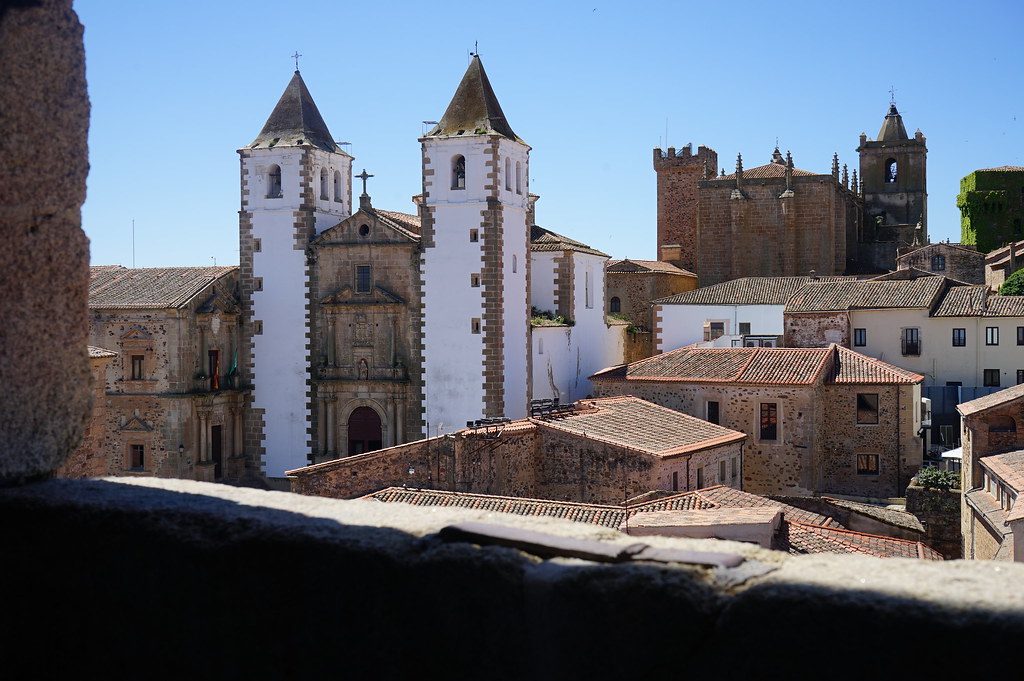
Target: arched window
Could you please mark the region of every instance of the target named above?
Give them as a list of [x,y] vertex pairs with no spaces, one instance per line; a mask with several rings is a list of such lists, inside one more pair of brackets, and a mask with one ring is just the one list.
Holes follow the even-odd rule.
[[990,418],[988,425],[988,431],[992,432],[1009,433],[1016,432],[1015,420],[1009,416],[1002,415],[1000,416],[995,416]]
[[351,413],[348,422],[348,435],[349,445],[348,452],[349,456],[376,450],[382,448],[382,432],[380,416],[371,407],[359,407]]
[[268,171],[267,190],[267,198],[273,198],[280,197],[282,194],[282,177],[281,168],[275,164],[270,166]]
[[506,157],[505,162],[505,189],[510,192],[512,188],[511,181],[511,159]]
[[938,254],[931,257],[931,269],[934,271],[944,271],[946,268],[946,259],[944,255]]
[[320,175],[320,198],[323,200],[329,200],[328,189],[328,172],[327,168],[321,168]]
[[466,184],[466,165],[464,157],[462,155],[454,157],[452,165],[452,189],[465,189]]
[[516,166],[516,194],[522,194],[522,176],[521,163],[517,161]]
[[609,310],[611,314],[616,314],[621,312],[621,302],[619,297],[612,297],[609,302]]
[[895,183],[897,178],[898,168],[897,160],[890,158],[885,162],[885,176],[884,181],[887,183]]
[[341,175],[340,171],[334,171],[334,201],[338,202],[342,202],[341,187]]

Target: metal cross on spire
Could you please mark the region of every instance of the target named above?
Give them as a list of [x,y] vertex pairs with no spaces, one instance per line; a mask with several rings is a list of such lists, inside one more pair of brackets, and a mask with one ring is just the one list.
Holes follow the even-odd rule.
[[356,178],[361,179],[363,184],[362,195],[367,195],[367,187],[366,183],[368,178],[375,177],[371,174],[368,174],[364,168],[361,174],[357,175]]
[[889,91],[890,95],[890,102],[891,104],[895,104],[895,90],[894,86],[895,85],[891,86]]
[[304,56],[296,51],[291,57],[295,60],[295,69],[297,73],[299,70],[299,66],[298,61],[299,57]]

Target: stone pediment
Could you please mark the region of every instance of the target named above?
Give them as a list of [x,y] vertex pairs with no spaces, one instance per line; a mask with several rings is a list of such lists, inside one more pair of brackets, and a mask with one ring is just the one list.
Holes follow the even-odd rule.
[[240,311],[239,301],[233,296],[228,296],[216,291],[197,309],[197,313],[202,314],[222,313],[223,314],[238,314]]
[[154,430],[153,426],[149,424],[138,415],[134,415],[129,418],[118,428],[118,432],[148,432]]
[[145,341],[152,340],[152,335],[140,327],[133,327],[120,336],[119,341]]
[[320,300],[323,305],[355,305],[359,306],[370,305],[404,305],[407,301],[395,294],[379,286],[374,286],[369,293],[356,293],[352,286],[346,286]]

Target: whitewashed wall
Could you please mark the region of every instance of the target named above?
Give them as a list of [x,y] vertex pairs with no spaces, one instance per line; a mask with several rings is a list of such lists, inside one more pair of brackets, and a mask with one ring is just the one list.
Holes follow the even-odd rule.
[[726,321],[725,335],[733,335],[738,333],[739,323],[746,322],[751,324],[750,333],[756,335],[783,335],[784,331],[783,305],[681,305],[654,305],[655,326],[654,347],[656,352],[666,352],[704,340],[703,326],[706,321]]

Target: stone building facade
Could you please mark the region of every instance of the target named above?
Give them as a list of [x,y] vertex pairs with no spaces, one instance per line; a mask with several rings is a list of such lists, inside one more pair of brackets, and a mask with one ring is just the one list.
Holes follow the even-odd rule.
[[107,365],[118,356],[117,353],[93,346],[87,346],[90,364],[93,406],[81,441],[55,473],[55,477],[64,478],[81,478],[108,475],[107,461],[102,455],[102,445],[104,438],[103,426],[105,421],[106,405],[106,375]]
[[[587,376],[595,370],[622,361],[624,326],[605,320],[604,254],[534,224],[536,195],[529,193],[529,146],[510,129],[480,61],[474,56],[439,124],[421,138],[422,188],[414,198],[416,215],[374,208],[367,190],[365,169],[357,208],[351,200],[352,157],[340,150],[297,71],[255,141],[238,151],[242,160],[240,226],[242,329],[239,369],[243,385],[252,386],[246,402],[245,449],[260,470],[283,486],[285,471],[311,463],[387,447],[458,428],[480,418],[525,417],[531,398],[576,399],[590,393]],[[532,329],[531,306],[545,303],[572,316],[575,327]]]
[[896,264],[897,270],[913,269],[969,284],[985,284],[985,255],[977,251],[974,246],[939,242],[920,247],[908,247],[899,249]]
[[961,525],[963,540],[963,558],[1015,560],[1017,550],[1013,529],[1006,524],[1012,519],[1014,526],[1024,530],[1020,525],[1022,507],[1016,505],[1018,494],[1024,491],[1024,458],[1020,455],[1024,447],[1024,385],[1019,385],[958,405],[957,409],[962,417],[961,437],[963,452],[961,475],[962,500],[961,509]]
[[988,252],[1024,238],[1024,166],[1003,166],[996,168],[977,170],[961,179],[960,192],[957,197],[957,205],[961,212],[961,241],[965,244],[974,244],[980,252]]
[[927,243],[925,138],[919,131],[909,138],[898,110],[892,104],[875,141],[862,134],[858,148],[860,169],[851,171],[834,156],[830,175],[795,169],[791,156],[775,149],[769,164],[744,170],[741,156],[737,160],[736,173],[715,175],[717,154],[711,149],[701,146],[695,156],[687,146],[682,152],[654,150],[654,167],[657,174],[659,259],[673,262],[697,273],[703,286],[748,276],[774,276],[827,275],[861,272],[883,272],[894,267],[897,247]]
[[920,436],[920,376],[834,345],[816,349],[764,348],[684,348],[600,372],[592,377],[596,396],[630,395],[746,433],[751,438],[746,450],[742,489],[762,494],[807,495],[826,492],[884,498],[900,495],[921,464],[923,451]]
[[654,355],[654,309],[651,302],[694,290],[697,286],[697,275],[667,262],[625,259],[609,261],[605,269],[608,311],[609,315],[621,317],[632,325],[630,350],[625,361],[633,361]]
[[541,413],[523,420],[481,426],[388,449],[290,471],[293,492],[350,499],[394,485],[461,492],[550,499],[586,503],[620,503],[651,490],[686,491],[717,484],[739,487],[743,468],[742,450],[746,435],[629,396],[582,401],[554,412]]
[[118,266],[91,267],[89,310],[90,344],[114,352],[99,374],[101,395],[90,436],[94,445],[79,473],[90,475],[137,475],[194,479],[204,481],[241,481],[255,472],[247,469],[242,445],[243,389],[238,379],[237,364],[241,338],[238,267],[153,268],[131,269]]

